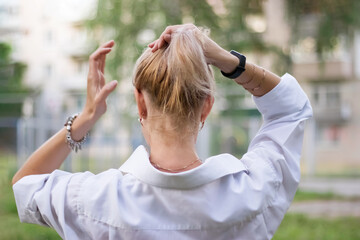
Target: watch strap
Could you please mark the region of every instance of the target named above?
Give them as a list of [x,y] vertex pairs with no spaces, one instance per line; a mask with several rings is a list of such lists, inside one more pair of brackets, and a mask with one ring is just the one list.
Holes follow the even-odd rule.
[[222,75],[228,78],[233,79],[237,78],[238,77],[245,71],[246,57],[243,55],[234,50],[231,50],[230,53],[235,56],[239,59],[239,64],[235,69],[235,70],[230,73],[226,73],[222,71],[221,70]]

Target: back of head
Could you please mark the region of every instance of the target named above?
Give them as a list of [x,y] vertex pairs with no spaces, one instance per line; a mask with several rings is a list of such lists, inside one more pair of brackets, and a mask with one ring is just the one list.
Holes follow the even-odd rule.
[[138,60],[135,69],[133,82],[135,87],[141,91],[145,90],[151,98],[152,104],[160,113],[171,118],[175,128],[181,128],[184,126],[198,126],[199,112],[206,98],[213,95],[214,83],[214,78],[213,73],[206,61],[203,50],[203,33],[191,29],[183,28],[172,34],[170,44],[169,44],[153,53],[151,49],[147,49]]

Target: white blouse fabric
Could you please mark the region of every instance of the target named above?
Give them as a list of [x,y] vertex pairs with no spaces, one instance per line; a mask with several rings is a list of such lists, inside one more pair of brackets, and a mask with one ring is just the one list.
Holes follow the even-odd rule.
[[111,169],[96,175],[89,172],[79,173],[72,173],[56,170],[50,174],[25,176],[13,186],[20,221],[53,227],[63,239],[236,239],[271,239],[282,220],[295,194],[300,178],[299,162],[301,153],[305,120],[312,116],[312,110],[308,98],[295,79],[286,73],[275,88],[262,97],[254,97],[255,102],[263,117],[263,125],[251,143],[247,152],[240,160],[229,154],[223,154],[206,159],[204,163],[195,169],[175,174],[158,171],[150,164],[148,154],[143,146],[138,147],[127,161],[118,169]]

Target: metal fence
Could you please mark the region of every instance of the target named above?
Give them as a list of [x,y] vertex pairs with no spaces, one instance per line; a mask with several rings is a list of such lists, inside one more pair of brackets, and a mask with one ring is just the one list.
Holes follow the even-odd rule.
[[[77,153],[71,153],[64,163],[62,169],[73,172],[80,171],[90,171],[96,173],[103,171],[109,168],[118,168],[130,155],[136,147],[142,144],[146,145],[141,132],[141,126],[137,120],[136,109],[131,113],[129,113],[129,106],[123,106],[117,103],[129,102],[129,97],[121,93],[114,93],[108,101],[108,111],[99,121],[91,131],[89,139],[85,145],[83,150]],[[48,139],[62,128],[66,118],[81,108],[84,104],[85,97],[84,93],[78,93],[71,92],[64,96],[67,102],[72,103],[61,108],[60,112],[54,113],[52,109],[47,106],[48,101],[45,99],[43,94],[33,96],[30,102],[33,104],[33,115],[37,117],[22,117],[18,119],[13,119],[12,127],[16,129],[16,140],[17,164],[19,168],[32,153]],[[249,141],[256,133],[261,124],[261,119],[259,115],[249,116],[246,115],[234,116],[223,115],[220,111],[215,111],[207,120],[204,127],[199,133],[197,144],[197,150],[200,158],[205,159],[212,155],[227,152],[231,153],[239,157],[246,152]]]

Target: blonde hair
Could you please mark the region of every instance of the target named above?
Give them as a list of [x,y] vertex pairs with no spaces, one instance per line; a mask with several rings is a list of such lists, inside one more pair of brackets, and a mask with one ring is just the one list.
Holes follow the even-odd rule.
[[137,61],[135,68],[133,82],[134,86],[139,90],[145,90],[150,97],[154,107],[166,116],[170,116],[173,121],[174,126],[179,128],[193,122],[196,126],[199,122],[195,120],[199,117],[199,110],[207,97],[213,96],[214,84],[214,76],[212,70],[206,61],[203,49],[203,42],[204,34],[197,29],[191,29],[183,28],[172,34],[170,43],[153,53],[148,47]]

